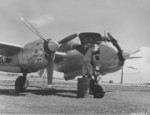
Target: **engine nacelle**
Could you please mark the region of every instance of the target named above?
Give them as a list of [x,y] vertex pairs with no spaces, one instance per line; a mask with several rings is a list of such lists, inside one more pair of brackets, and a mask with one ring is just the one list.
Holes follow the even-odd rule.
[[75,70],[77,71],[73,71],[65,73],[64,74],[64,79],[67,80],[71,80],[76,78],[74,77],[81,75],[81,70]]

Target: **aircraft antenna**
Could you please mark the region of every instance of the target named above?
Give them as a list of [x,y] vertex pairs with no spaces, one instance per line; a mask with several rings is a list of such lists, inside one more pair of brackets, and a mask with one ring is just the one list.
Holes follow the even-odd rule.
[[106,31],[104,29],[104,39],[106,36]]

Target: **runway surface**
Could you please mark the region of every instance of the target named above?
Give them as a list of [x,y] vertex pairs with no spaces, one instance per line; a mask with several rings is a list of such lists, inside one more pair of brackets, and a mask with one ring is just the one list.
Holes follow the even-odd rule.
[[25,93],[22,93],[18,94],[14,92],[14,87],[15,79],[18,77],[14,76],[12,77],[10,76],[1,76],[0,79],[0,114],[132,114],[130,115],[139,114],[150,114],[150,87],[144,86],[135,86],[137,85],[130,86],[122,85],[124,86],[118,85],[111,85],[107,84],[104,85],[106,89],[106,95],[101,99],[94,99],[92,95],[88,95],[84,98],[77,98],[77,90],[76,92],[77,86],[77,82],[75,81],[67,81],[55,79],[54,80],[52,89],[47,89],[45,85],[43,82],[42,78],[33,77],[33,76],[28,78],[30,82],[30,85],[28,89]]

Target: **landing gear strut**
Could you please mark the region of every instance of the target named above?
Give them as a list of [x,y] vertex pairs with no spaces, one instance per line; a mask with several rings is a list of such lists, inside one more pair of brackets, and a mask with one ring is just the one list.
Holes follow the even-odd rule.
[[96,98],[103,98],[105,94],[105,90],[104,86],[103,86],[98,83],[100,79],[101,78],[98,79],[99,74],[98,76],[98,74],[94,74],[94,80],[91,76],[90,82],[90,86],[89,91],[90,89],[90,94],[93,94],[93,97]]
[[25,74],[22,75],[24,76],[20,76],[16,79],[15,84],[15,92],[20,93],[21,92],[25,92],[28,84],[29,84],[29,82],[26,77],[27,76],[26,72]]

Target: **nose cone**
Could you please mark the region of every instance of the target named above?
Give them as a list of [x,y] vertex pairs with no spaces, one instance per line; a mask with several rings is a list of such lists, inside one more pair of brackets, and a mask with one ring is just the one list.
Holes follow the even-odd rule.
[[114,55],[116,55],[118,52],[117,48],[111,44],[109,44],[109,47],[113,54]]
[[97,54],[93,55],[93,60],[94,64],[100,66],[98,65],[107,64],[111,61],[110,60],[114,58],[114,55],[115,57],[117,53],[117,49],[111,44],[103,42],[103,43],[100,44],[99,49],[99,54]]
[[100,47],[104,53],[105,55],[105,53],[108,54],[108,57],[111,57],[117,54],[117,50],[116,47],[115,47],[110,43],[102,43]]
[[56,41],[50,40],[48,43],[48,47],[50,51],[55,52],[58,50],[59,45]]

